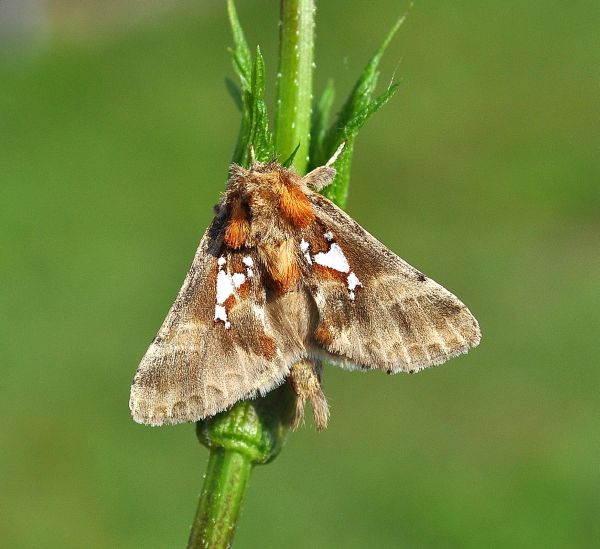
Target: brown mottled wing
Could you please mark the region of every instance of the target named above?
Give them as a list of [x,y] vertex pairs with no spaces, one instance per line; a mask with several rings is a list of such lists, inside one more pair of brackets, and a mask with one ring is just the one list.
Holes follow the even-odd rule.
[[[317,347],[325,350],[327,358],[347,367],[380,368],[390,372],[414,372],[441,363],[479,344],[480,330],[477,322],[466,306],[447,290],[412,267],[388,249],[339,208],[321,195],[312,192],[310,197],[320,226],[309,237],[316,247],[324,231],[329,231],[329,245],[336,242],[348,261],[349,271],[342,273],[319,266],[312,254],[312,263],[307,270],[310,289],[319,312],[319,322],[314,335]],[[351,285],[347,279],[351,271],[356,278]],[[322,250],[327,246],[321,242]]]
[[[304,336],[299,334],[307,323],[302,312],[308,306],[298,291],[274,304],[267,303],[262,275],[263,269],[255,251],[238,252],[230,251],[224,255],[226,265],[218,265],[220,242],[213,241],[210,228],[202,239],[184,283],[158,334],[143,358],[135,376],[131,389],[130,408],[136,422],[154,425],[168,424],[198,420],[222,411],[241,399],[265,393],[283,381],[292,363],[304,353]],[[238,287],[223,306],[227,308],[228,329],[223,320],[215,320],[216,288],[219,269],[246,274],[247,285]],[[289,309],[294,316],[289,319],[281,319],[281,308]],[[252,261],[251,274],[243,259],[249,257]]]

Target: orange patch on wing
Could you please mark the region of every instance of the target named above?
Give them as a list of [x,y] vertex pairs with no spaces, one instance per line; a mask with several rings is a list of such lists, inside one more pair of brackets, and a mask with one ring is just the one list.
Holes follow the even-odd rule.
[[323,236],[327,229],[322,228],[320,233],[307,235],[306,238],[310,246],[310,250],[312,254],[316,254],[320,252],[327,253],[330,248],[330,243]]
[[243,255],[238,253],[236,254],[229,254],[227,266],[230,269],[232,273],[245,273],[245,266],[243,263]]
[[287,292],[295,288],[300,277],[300,270],[297,263],[294,247],[294,243],[290,240],[281,242],[279,246],[272,251],[271,256],[271,260],[268,265],[269,273],[277,289],[282,293]]
[[283,182],[280,188],[280,208],[283,215],[297,228],[306,228],[316,219],[310,202],[302,190],[297,186],[291,183]]
[[224,240],[227,246],[234,249],[238,249],[246,244],[247,239],[250,233],[250,222],[248,213],[240,198],[233,203],[233,205],[229,221],[225,230]]
[[234,295],[230,295],[225,301],[223,305],[225,308],[226,312],[229,312],[235,304],[236,303],[236,299]]
[[250,285],[248,280],[246,279],[242,285],[241,285],[237,288],[237,292],[240,298],[243,299],[247,298],[250,292]]
[[266,334],[262,334],[259,338],[259,354],[260,354],[269,360],[271,360],[275,357],[277,352],[277,348],[275,340]]
[[326,279],[331,279],[340,281],[347,285],[348,273],[343,272],[324,266],[314,263],[313,268],[314,272],[319,276]]
[[333,341],[333,335],[330,330],[326,325],[321,323],[315,331],[314,336],[317,341],[324,345],[330,345]]

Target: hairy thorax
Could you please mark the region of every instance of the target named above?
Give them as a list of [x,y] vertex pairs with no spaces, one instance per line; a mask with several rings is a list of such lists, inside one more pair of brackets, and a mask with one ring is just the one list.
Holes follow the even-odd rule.
[[298,262],[298,244],[289,236],[310,227],[315,221],[315,215],[307,195],[308,190],[301,177],[289,170],[285,170],[273,163],[264,165],[260,171],[256,170],[250,172],[237,166],[218,209],[226,221],[223,244],[230,249],[256,248],[269,276],[272,287],[282,294],[296,288],[302,272]]

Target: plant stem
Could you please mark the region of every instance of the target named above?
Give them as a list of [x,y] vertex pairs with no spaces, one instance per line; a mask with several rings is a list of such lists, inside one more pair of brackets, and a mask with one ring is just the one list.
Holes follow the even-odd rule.
[[307,167],[310,141],[314,44],[314,21],[315,7],[314,0],[281,0],[279,69],[277,77],[277,108],[275,122],[275,147],[282,160],[286,158],[299,146],[298,150],[294,158],[293,165],[298,173],[303,174]]
[[[286,383],[263,397],[240,402],[227,411],[197,423],[197,432],[200,442],[211,450],[203,488],[188,544],[189,549],[205,548],[218,549],[230,547],[239,517],[250,474],[254,465],[267,463],[276,457],[281,449],[291,425],[296,397]],[[293,165],[299,173],[304,173],[307,165],[310,140],[314,32],[314,0],[281,0],[280,57],[276,119],[276,150],[282,159],[287,158],[300,143]],[[228,8],[234,29],[240,29],[233,0],[228,0]],[[247,47],[240,30],[237,34],[236,51],[244,51]],[[256,144],[243,142],[240,149],[245,150]],[[242,59],[246,72],[250,61]]]
[[210,454],[205,480],[195,520],[193,524],[188,544],[190,548],[202,547],[213,548],[229,547],[234,534],[239,516],[246,486],[252,467],[252,463],[248,457],[240,453],[222,448],[214,448]]
[[250,473],[254,465],[267,463],[276,457],[281,449],[291,424],[294,410],[295,396],[288,384],[284,384],[264,397],[240,402],[227,411],[197,423],[197,434],[199,441],[211,450],[203,488],[188,544],[189,549],[203,548],[220,549],[231,545]]

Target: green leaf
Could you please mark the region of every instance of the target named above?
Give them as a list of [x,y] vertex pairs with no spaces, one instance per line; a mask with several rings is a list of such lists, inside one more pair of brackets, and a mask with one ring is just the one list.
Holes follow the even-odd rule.
[[323,141],[325,137],[329,121],[332,106],[335,96],[334,82],[330,78],[318,102],[313,108],[311,124],[311,139],[309,157],[312,159],[318,157],[323,146]]
[[265,78],[265,63],[258,46],[253,64],[250,99],[250,110],[251,114],[249,135],[245,141],[247,157],[244,157],[244,165],[249,165],[250,159],[250,146],[254,147],[256,159],[261,162],[266,162],[272,159],[275,155],[272,132],[269,128],[267,110],[264,100]]
[[338,205],[343,206],[347,202],[348,188],[348,184],[350,176],[350,170],[354,147],[354,140],[359,130],[368,119],[388,101],[395,94],[399,87],[399,84],[393,84],[383,93],[373,101],[362,111],[357,114],[353,119],[349,121],[346,127],[347,136],[346,143],[342,152],[335,163],[336,171],[336,179],[332,184],[323,189],[322,194]]
[[[377,83],[379,75],[379,64],[387,47],[405,19],[405,16],[399,19],[388,33],[381,45],[371,58],[363,70],[344,106],[343,106],[338,119],[338,127],[344,127],[358,113],[366,108],[369,104]],[[333,134],[336,134],[334,129]]]
[[281,165],[285,167],[289,167],[291,166],[298,151],[300,147],[300,143],[298,143],[298,144],[294,150],[291,154]]
[[354,148],[354,138],[349,138],[346,142],[344,149],[334,164],[336,171],[336,176],[333,183],[322,189],[321,193],[341,208],[345,207],[347,199],[350,175],[350,171]]
[[354,141],[359,130],[369,118],[395,94],[398,89],[398,84],[390,85],[386,91],[373,100],[373,94],[376,87],[379,75],[379,64],[387,47],[405,19],[403,16],[396,22],[363,70],[341,110],[335,122],[317,143],[311,156],[311,162],[310,169],[325,164],[342,142],[346,142],[346,146],[334,165],[337,172],[334,182],[323,190],[323,194],[340,206],[344,206],[347,198],[351,164],[354,147]]
[[227,4],[234,45],[231,50],[233,61],[234,69],[240,81],[240,90],[228,86],[242,113],[240,128],[232,162],[248,167],[251,161],[250,148],[254,147],[257,160],[264,162],[274,158],[273,137],[268,125],[268,118],[266,106],[264,100],[265,78],[265,69],[264,60],[258,47],[253,61],[240,23],[238,19],[233,0],[228,0]]
[[244,33],[238,18],[236,8],[233,0],[228,0],[227,3],[228,14],[233,37],[234,46],[231,50],[235,70],[240,80],[242,91],[249,91],[251,78],[252,64],[252,59],[250,51],[246,41]]
[[400,85],[397,83],[391,85],[388,89],[374,100],[369,103],[363,110],[358,112],[351,120],[349,120],[345,127],[346,136],[355,136],[358,131],[371,116],[380,109],[383,105],[389,101],[398,90]]

